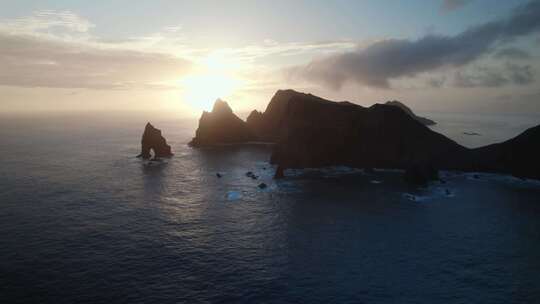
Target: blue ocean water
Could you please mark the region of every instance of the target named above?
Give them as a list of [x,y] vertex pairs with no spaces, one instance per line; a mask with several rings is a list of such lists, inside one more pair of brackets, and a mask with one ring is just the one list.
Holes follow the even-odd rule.
[[[108,114],[66,114],[33,116],[4,116],[0,123],[0,303],[417,303],[539,303],[540,296],[540,183],[496,175],[443,172],[446,183],[435,183],[424,189],[412,188],[403,183],[400,172],[378,171],[372,174],[346,168],[287,171],[288,179],[272,181],[273,168],[268,164],[270,146],[234,146],[196,150],[185,145],[194,133],[196,121],[156,115]],[[513,136],[536,123],[523,118],[492,125],[497,118],[460,117],[440,115],[438,130],[469,146],[476,146]],[[161,163],[144,162],[133,157],[139,152],[140,137],[147,119],[162,130],[177,155]],[[461,135],[464,130],[483,133],[479,136]],[[244,175],[250,170],[259,177],[256,181]],[[265,190],[257,187],[261,181],[269,185]]]

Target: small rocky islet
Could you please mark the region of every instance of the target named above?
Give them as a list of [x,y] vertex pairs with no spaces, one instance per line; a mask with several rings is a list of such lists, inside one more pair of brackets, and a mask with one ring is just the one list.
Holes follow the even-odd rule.
[[[141,141],[141,152],[137,157],[144,159],[157,159],[169,157],[173,156],[170,145],[168,145],[166,139],[162,135],[161,130],[157,129],[151,123],[147,123],[144,130]],[[153,151],[153,158],[151,152]]]

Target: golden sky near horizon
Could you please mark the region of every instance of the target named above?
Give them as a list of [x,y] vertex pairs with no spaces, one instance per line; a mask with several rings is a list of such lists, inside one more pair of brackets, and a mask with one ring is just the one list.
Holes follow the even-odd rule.
[[76,2],[24,0],[16,3],[1,3],[0,9],[0,112],[83,111],[164,111],[196,116],[203,110],[209,110],[217,97],[227,100],[236,111],[263,110],[276,90],[290,88],[334,100],[349,100],[366,106],[388,100],[401,100],[419,111],[474,112],[511,112],[540,113],[540,86],[536,74],[539,67],[540,1],[511,1],[495,4],[481,0],[458,4],[448,1],[412,1],[406,6],[401,2],[355,1],[341,0],[334,5],[321,1],[310,3],[279,1],[272,3],[261,1],[233,1],[226,8],[211,1],[175,2],[168,1],[128,3],[120,0],[109,2],[98,1],[90,5]]

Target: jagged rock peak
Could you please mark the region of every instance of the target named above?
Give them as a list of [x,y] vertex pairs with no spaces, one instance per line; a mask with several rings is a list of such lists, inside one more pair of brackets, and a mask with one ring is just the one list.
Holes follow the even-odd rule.
[[256,110],[253,110],[248,116],[246,120],[247,124],[256,123],[262,120],[264,115],[263,114],[263,113]]
[[199,124],[195,136],[190,143],[190,145],[196,147],[247,142],[257,140],[254,133],[243,120],[236,116],[225,100],[217,99],[214,104],[213,108],[211,112],[204,112],[199,120]]
[[224,113],[233,113],[232,109],[231,108],[226,101],[220,100],[222,99],[217,99],[214,104],[212,109],[212,113],[217,113],[215,114]]

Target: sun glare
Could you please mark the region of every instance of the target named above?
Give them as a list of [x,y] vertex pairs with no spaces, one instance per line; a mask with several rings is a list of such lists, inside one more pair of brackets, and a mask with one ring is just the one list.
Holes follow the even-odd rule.
[[225,75],[213,74],[201,74],[199,75],[193,75],[185,77],[181,81],[182,86],[184,89],[183,97],[185,102],[189,103],[192,106],[206,110],[209,110],[215,100],[219,98],[225,99],[234,93],[239,86],[239,81],[231,77]]
[[182,78],[179,82],[182,89],[184,102],[193,107],[204,110],[210,110],[215,100],[220,98],[225,100],[236,92],[241,87],[242,81],[234,76],[233,72],[236,67],[222,57],[221,56],[211,55],[202,60],[201,65],[201,69],[195,73]]

